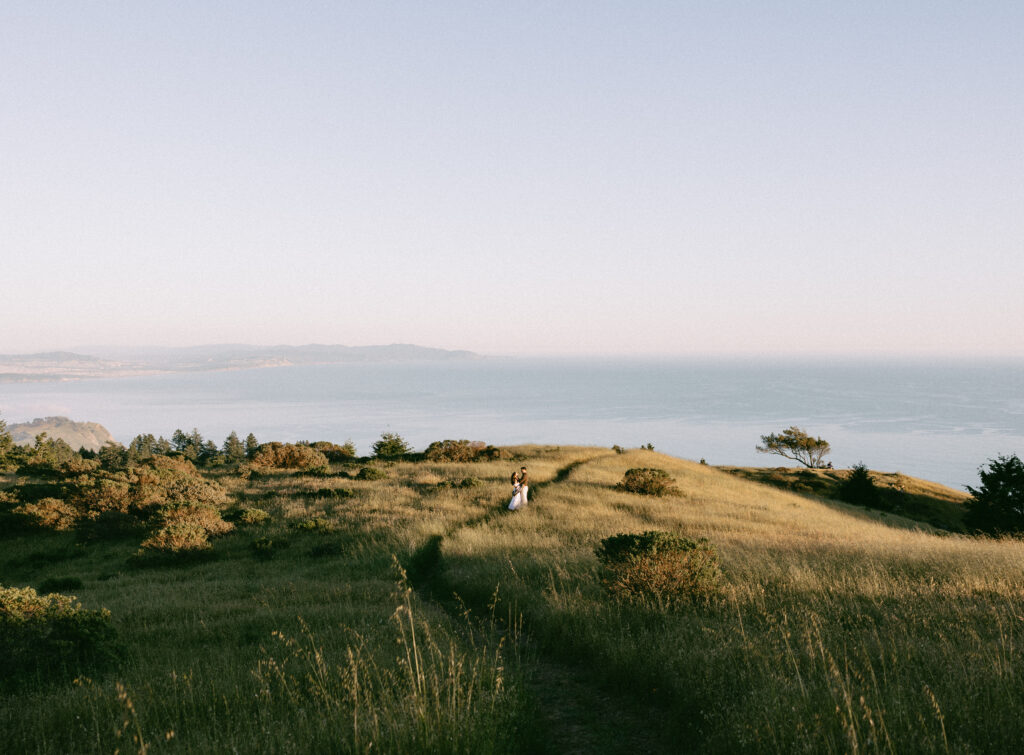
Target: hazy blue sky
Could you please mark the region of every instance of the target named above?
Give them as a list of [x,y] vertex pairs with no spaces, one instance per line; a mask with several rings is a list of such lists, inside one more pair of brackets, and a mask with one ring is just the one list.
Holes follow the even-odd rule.
[[0,273],[4,298],[0,352],[21,352],[99,343],[178,345],[213,342],[362,344],[404,342],[493,353],[566,353],[851,352],[1024,354],[1024,3],[1014,2],[442,2],[5,2],[0,3]]

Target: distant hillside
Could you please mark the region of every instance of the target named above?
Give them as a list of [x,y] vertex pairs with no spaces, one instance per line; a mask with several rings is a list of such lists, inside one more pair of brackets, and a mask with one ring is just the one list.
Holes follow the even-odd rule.
[[92,422],[75,422],[66,417],[48,417],[36,419],[27,423],[9,424],[8,430],[15,443],[21,445],[32,445],[37,435],[44,432],[51,438],[64,440],[73,449],[77,450],[83,447],[90,450],[99,450],[105,443],[114,441],[113,436],[100,424]]
[[118,377],[159,373],[251,369],[301,365],[382,362],[423,362],[463,360],[477,358],[473,352],[423,347],[409,344],[352,347],[348,346],[312,344],[301,346],[258,346],[239,344],[216,345],[174,348],[140,347],[136,348],[95,347],[90,349],[94,354],[64,352],[12,355],[0,355],[0,382],[31,382],[36,381]]

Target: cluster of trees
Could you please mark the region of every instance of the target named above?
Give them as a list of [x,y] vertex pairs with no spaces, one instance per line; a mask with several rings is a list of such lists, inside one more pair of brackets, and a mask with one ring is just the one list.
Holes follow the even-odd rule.
[[125,450],[130,460],[141,460],[160,455],[180,454],[185,458],[197,464],[206,465],[228,463],[239,463],[253,456],[259,448],[259,444],[255,436],[250,432],[243,442],[233,430],[219,447],[214,440],[205,439],[195,427],[190,434],[176,428],[169,441],[162,436],[157,438],[150,434],[140,434],[133,439]]

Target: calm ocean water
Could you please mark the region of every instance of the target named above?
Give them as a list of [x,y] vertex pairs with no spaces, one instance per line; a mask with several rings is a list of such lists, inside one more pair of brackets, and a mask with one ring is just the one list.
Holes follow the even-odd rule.
[[831,442],[833,464],[843,468],[862,461],[873,469],[902,472],[959,487],[977,482],[977,467],[999,453],[1024,454],[1024,362],[827,362],[535,360],[495,358],[453,363],[355,364],[170,375],[72,382],[0,385],[0,413],[10,423],[54,414],[104,424],[122,443],[145,431],[169,437],[175,428],[196,428],[219,443],[232,430],[255,433],[260,440],[353,440],[362,454],[383,431],[398,432],[418,449],[442,438],[470,438],[500,445],[525,442],[635,446],[651,442],[660,451],[717,464],[776,466],[786,461],[754,452],[760,436],[795,424]]

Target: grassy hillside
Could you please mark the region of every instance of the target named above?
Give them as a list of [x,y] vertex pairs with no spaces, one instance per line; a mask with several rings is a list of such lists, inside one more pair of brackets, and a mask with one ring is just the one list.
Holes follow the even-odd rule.
[[[87,607],[109,607],[122,642],[118,662],[66,681],[28,680],[0,695],[0,733],[12,751],[351,752],[378,751],[471,752],[859,752],[1012,751],[1024,738],[1021,635],[1024,612],[1024,544],[929,532],[913,522],[745,480],[717,469],[647,451],[614,452],[595,448],[521,447],[506,460],[469,463],[396,462],[383,480],[354,480],[359,464],[332,465],[328,477],[281,472],[245,477],[226,467],[208,474],[228,488],[234,505],[263,508],[271,517],[217,539],[212,561],[130,568],[139,539],[80,541],[74,533],[8,532],[0,541],[0,583],[24,587],[59,576],[82,580],[75,592]],[[720,551],[725,581],[717,598],[664,611],[655,604],[619,604],[606,595],[594,547],[608,535],[656,529],[708,538]],[[614,488],[632,467],[661,467],[674,477],[680,496],[650,499]],[[507,513],[508,473],[523,462],[534,480],[529,508]]]
[[[924,522],[936,527],[961,532],[968,494],[940,484],[901,474],[872,471],[869,475],[880,492],[882,503],[893,513]],[[762,468],[721,466],[717,468],[739,477],[796,492],[827,498],[838,498],[840,485],[850,475],[850,470],[794,468],[790,467]]]

